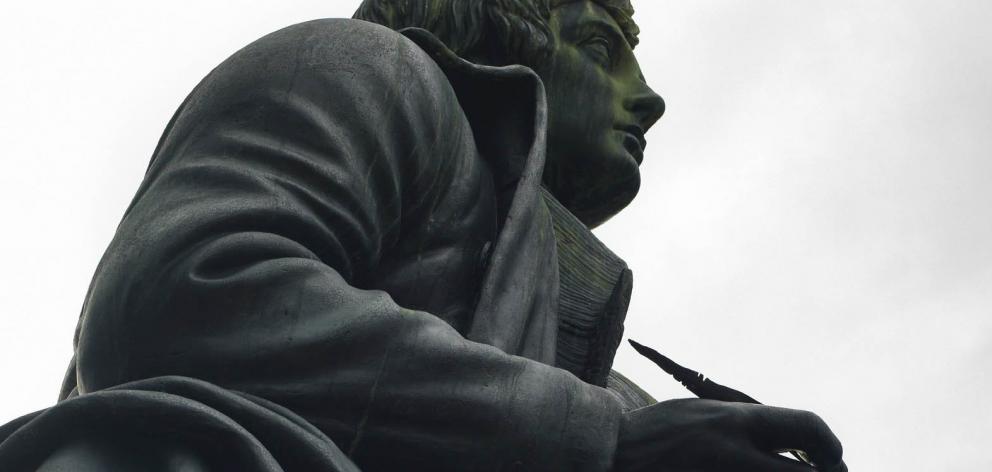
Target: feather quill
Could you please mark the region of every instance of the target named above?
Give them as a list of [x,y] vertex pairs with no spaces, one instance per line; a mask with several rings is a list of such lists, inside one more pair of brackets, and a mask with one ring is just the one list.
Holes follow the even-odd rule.
[[[637,352],[650,360],[671,376],[699,398],[729,402],[733,402],[757,404],[761,403],[743,392],[718,384],[700,373],[682,366],[655,350],[630,339],[627,340]],[[807,453],[797,450],[788,450],[796,459],[810,465],[814,465]]]

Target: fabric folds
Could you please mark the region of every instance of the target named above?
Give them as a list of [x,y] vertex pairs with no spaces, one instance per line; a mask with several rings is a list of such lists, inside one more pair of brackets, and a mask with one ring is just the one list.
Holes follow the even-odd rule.
[[[125,446],[136,454],[113,454],[114,465],[136,470],[235,470],[247,472],[301,471],[354,472],[360,471],[332,441],[302,418],[284,408],[262,399],[194,379],[181,377],[161,377],[137,381],[67,400],[52,408],[26,416],[0,429],[0,462],[8,472],[36,470],[44,465],[55,470],[64,465],[71,471],[85,468],[79,461],[111,447]],[[67,451],[60,456],[56,454],[61,448]],[[84,443],[86,448],[72,447]]]
[[[540,78],[525,67],[489,68],[463,62],[422,32],[399,33],[358,20],[319,20],[289,27],[256,41],[213,70],[183,103],[164,133],[144,179],[92,281],[77,331],[76,356],[58,405],[5,426],[0,437],[0,470],[10,470],[60,456],[60,447],[95,438],[93,448],[114,454],[114,441],[128,439],[160,456],[224,466],[215,470],[534,470],[606,471],[610,468],[622,411],[629,402],[605,389],[629,296],[629,272],[621,261],[576,228],[561,231],[541,190],[546,110]],[[560,255],[580,272],[558,271]],[[588,284],[574,277],[587,269],[597,276]],[[128,448],[120,447],[114,460],[128,461]],[[576,236],[562,246],[559,236]]]

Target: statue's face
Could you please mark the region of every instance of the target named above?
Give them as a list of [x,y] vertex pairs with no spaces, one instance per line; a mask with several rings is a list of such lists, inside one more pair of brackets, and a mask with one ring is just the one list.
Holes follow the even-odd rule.
[[559,6],[552,11],[550,26],[557,39],[555,49],[547,62],[529,65],[541,76],[546,88],[549,108],[548,157],[544,178],[545,183],[561,202],[590,227],[599,225],[627,205],[636,195],[640,184],[639,165],[642,161],[645,143],[644,134],[664,112],[664,102],[645,82],[632,50],[615,21],[607,11],[590,1],[577,1]]

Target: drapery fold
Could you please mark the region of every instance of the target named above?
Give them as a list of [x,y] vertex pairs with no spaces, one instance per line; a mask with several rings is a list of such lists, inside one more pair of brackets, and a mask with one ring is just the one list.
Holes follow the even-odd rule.
[[[114,386],[165,376],[186,378],[260,398],[291,411],[316,428],[363,470],[608,470],[623,406],[618,397],[554,365],[556,356],[558,271],[554,229],[540,189],[545,107],[540,80],[525,67],[442,69],[432,52],[387,29],[353,20],[322,20],[289,27],[255,42],[219,66],[195,89],[169,125],[143,181],[95,275],[80,321],[75,374],[77,396],[50,409],[45,417],[112,394]],[[489,122],[526,125],[485,127],[486,103],[461,106],[458,80],[488,84],[493,106]],[[92,421],[88,434],[113,433],[114,428]],[[31,421],[10,438],[34,434]],[[519,143],[503,151],[498,143]]]

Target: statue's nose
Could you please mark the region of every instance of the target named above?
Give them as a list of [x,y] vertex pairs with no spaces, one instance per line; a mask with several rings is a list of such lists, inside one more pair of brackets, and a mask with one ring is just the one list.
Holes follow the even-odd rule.
[[636,118],[645,132],[661,118],[665,111],[665,103],[662,97],[646,84],[642,82],[642,87],[635,95],[628,100],[627,104],[627,108]]

